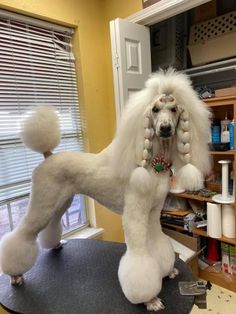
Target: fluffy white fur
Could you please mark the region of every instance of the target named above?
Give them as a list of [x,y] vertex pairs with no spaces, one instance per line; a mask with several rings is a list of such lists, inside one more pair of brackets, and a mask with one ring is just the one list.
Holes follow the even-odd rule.
[[187,164],[180,169],[177,174],[178,178],[178,182],[181,182],[181,186],[183,189],[187,189],[191,191],[198,190],[202,188],[204,184],[204,179],[203,175],[197,167],[195,167],[191,164]]
[[24,144],[33,150],[42,153],[44,153],[54,149],[60,142],[60,129],[59,120],[58,116],[53,107],[49,106],[45,107],[39,107],[35,110],[28,113],[26,119],[24,119],[22,128],[21,137]]
[[[74,194],[81,193],[90,196],[105,206],[118,213],[122,214],[127,250],[126,254],[122,257],[118,273],[121,286],[126,297],[133,303],[139,303],[146,302],[150,308],[162,308],[160,300],[156,298],[162,288],[162,278],[172,273],[174,265],[174,252],[169,240],[162,231],[159,220],[161,210],[170,186],[170,172],[156,174],[149,163],[145,168],[140,167],[140,163],[143,159],[144,131],[143,123],[145,114],[149,114],[151,123],[155,133],[152,139],[152,157],[164,153],[165,157],[171,159],[176,173],[180,173],[180,180],[186,188],[196,188],[196,182],[192,184],[196,171],[204,176],[210,169],[210,163],[207,142],[210,126],[209,118],[210,114],[206,107],[197,97],[187,77],[183,74],[170,70],[166,72],[161,71],[151,76],[143,90],[131,96],[115,139],[112,144],[98,154],[63,152],[52,155],[36,168],[33,173],[31,198],[27,212],[22,221],[13,232],[3,237],[0,246],[0,261],[3,271],[10,275],[21,275],[27,271],[33,266],[37,253],[36,239],[39,232],[41,243],[44,247],[50,248],[56,247],[61,238],[60,218],[68,206]],[[22,132],[24,143],[31,148],[42,153],[51,149],[58,143],[58,120],[52,110],[48,108],[40,108],[24,123]],[[189,147],[191,156],[191,165],[187,165],[180,157],[176,139],[180,112],[178,108],[184,109],[188,116],[187,127],[191,135]],[[172,94],[176,102],[177,113],[172,112],[169,107],[163,107],[160,114],[152,111],[157,99],[162,94]],[[171,126],[171,133],[169,138],[163,139],[160,134],[160,126],[168,122]],[[159,306],[150,305],[153,299]],[[188,175],[190,169],[193,175]],[[188,176],[186,181],[186,171]]]
[[147,170],[142,167],[138,167],[134,169],[134,170],[131,174],[130,181],[130,185],[134,187],[135,189],[141,193],[148,193],[150,189],[151,182],[151,178]]
[[[28,237],[24,233],[20,233],[15,230],[11,233],[9,233],[4,236],[4,240],[1,244],[1,267],[4,272],[12,276],[16,276],[24,273],[30,269],[35,262],[38,254],[38,247],[37,243],[34,238]],[[12,252],[14,252],[14,256],[11,256]]]

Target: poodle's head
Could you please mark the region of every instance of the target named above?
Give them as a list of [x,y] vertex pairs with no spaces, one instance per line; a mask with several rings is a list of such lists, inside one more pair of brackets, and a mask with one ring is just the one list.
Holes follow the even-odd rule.
[[208,142],[210,131],[210,120],[211,114],[207,107],[198,98],[191,85],[191,82],[185,74],[170,69],[166,71],[160,71],[154,74],[147,80],[145,88],[131,96],[124,111],[113,146],[113,167],[118,170],[116,175],[123,179],[129,177],[133,171],[139,167],[145,168],[149,171],[153,158],[167,153],[173,165],[175,171],[182,187],[193,190],[201,188],[203,181],[203,174],[207,174],[210,169],[210,160],[208,150]]
[[146,113],[146,117],[148,118],[156,136],[161,139],[166,140],[170,139],[171,137],[175,135],[178,124],[181,111],[177,103],[175,98],[171,94],[167,95],[165,93],[154,98],[151,104]]

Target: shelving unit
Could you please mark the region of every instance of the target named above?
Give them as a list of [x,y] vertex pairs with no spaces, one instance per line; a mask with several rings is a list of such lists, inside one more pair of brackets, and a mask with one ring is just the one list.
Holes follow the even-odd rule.
[[[212,108],[213,115],[218,119],[223,119],[226,111],[230,114],[232,118],[236,121],[236,95],[234,96],[213,98],[205,100],[206,105]],[[236,292],[236,276],[228,274],[218,273],[214,273],[199,269],[199,277],[205,280],[208,280],[218,285]],[[214,164],[214,168],[220,169],[217,161],[221,159],[228,159],[232,160],[235,171],[235,183],[236,181],[236,161],[235,150],[229,151],[211,151],[209,152],[212,156]],[[200,201],[201,202],[213,202],[211,198],[203,197],[195,194],[183,193],[178,194],[171,194],[173,195],[182,198]],[[203,229],[199,228],[195,228],[191,231],[193,236],[208,237],[207,232]],[[228,238],[224,236],[216,240],[232,245],[236,245],[236,238]],[[183,227],[167,223],[163,223],[163,226],[167,227],[174,229],[179,232],[186,232]],[[235,211],[235,218],[236,214],[235,204],[233,204]],[[234,137],[236,140],[236,127]],[[235,188],[236,190],[236,183]],[[236,223],[236,217],[235,220]]]
[[228,274],[217,273],[209,272],[200,269],[199,272],[199,276],[200,278],[211,282],[226,289],[236,292],[236,276],[235,276]]
[[230,151],[210,151],[210,154],[213,155],[234,155],[235,153],[235,151],[234,151],[228,150]]
[[[193,234],[196,235],[202,236],[204,237],[208,237],[207,232],[204,230],[200,228],[194,228],[192,231]],[[234,238],[228,238],[224,236],[221,236],[223,237],[216,239],[222,242],[229,243],[227,244],[235,245],[236,243],[236,239]]]
[[200,201],[208,202],[212,202],[212,198],[210,197],[204,197],[197,194],[185,193],[173,194],[175,193],[170,193],[171,195],[176,196],[182,198],[195,200]]
[[160,223],[163,225],[161,226],[173,228],[176,230],[181,231],[181,232],[185,230],[184,227],[176,224],[167,223],[165,222]]

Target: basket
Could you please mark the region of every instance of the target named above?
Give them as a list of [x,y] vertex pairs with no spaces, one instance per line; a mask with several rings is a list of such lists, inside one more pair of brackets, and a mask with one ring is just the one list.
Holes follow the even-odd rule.
[[178,69],[186,69],[186,14],[181,14],[179,15],[154,25],[150,26],[151,45],[152,71],[156,71],[160,68],[166,68],[172,66]]
[[199,65],[227,58],[234,57],[236,54],[236,11],[231,12],[198,24],[196,24],[191,27],[188,47],[192,61],[192,65]]

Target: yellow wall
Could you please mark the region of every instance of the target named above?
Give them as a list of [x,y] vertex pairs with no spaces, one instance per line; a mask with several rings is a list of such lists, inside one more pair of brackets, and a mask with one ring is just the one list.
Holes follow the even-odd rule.
[[116,124],[115,120],[116,118],[115,114],[114,99],[113,78],[112,69],[112,63],[111,50],[110,39],[109,22],[117,17],[124,18],[142,9],[142,0],[102,0],[104,3],[104,11],[105,15],[104,17],[105,39],[105,54],[107,73],[107,86],[108,100],[110,112],[109,113],[111,123],[111,128],[112,134],[115,134],[115,128]]
[[[125,18],[133,13],[138,11],[142,9],[142,0],[103,0],[104,8],[104,25],[105,47],[104,55],[106,63],[106,84],[107,100],[109,111],[109,115],[110,125],[112,136],[114,136],[116,123],[115,121],[116,117],[115,114],[113,81],[111,49],[110,40],[109,22],[117,17]],[[98,225],[103,226],[105,230],[104,239],[109,240],[115,241],[124,242],[124,238],[123,233],[121,222],[121,217],[109,211],[105,208],[102,208],[97,216]]]
[[[111,142],[115,129],[115,116],[112,73],[109,31],[109,21],[116,17],[125,17],[141,9],[142,4],[142,0],[33,0],[0,0],[0,7],[17,12],[65,25],[77,27],[74,38],[74,46],[76,58],[79,84],[79,89],[80,103],[85,115],[87,123],[87,127],[89,150],[92,152],[98,152]],[[96,204],[97,226],[105,228],[104,239],[114,241],[123,241],[123,235],[120,216],[112,213]]]

